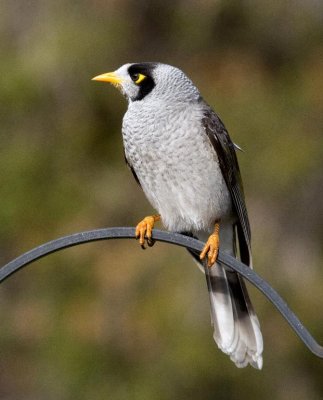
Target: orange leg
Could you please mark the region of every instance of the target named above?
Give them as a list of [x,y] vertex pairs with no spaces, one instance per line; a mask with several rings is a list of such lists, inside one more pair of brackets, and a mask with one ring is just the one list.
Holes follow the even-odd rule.
[[149,247],[153,246],[154,242],[155,242],[152,238],[152,231],[155,222],[160,220],[160,215],[155,215],[151,216],[148,216],[138,223],[136,227],[135,234],[136,238],[139,239],[139,242],[142,248],[145,249],[145,238],[147,241],[147,243]]
[[203,260],[207,255],[207,263],[208,267],[211,267],[215,262],[217,258],[219,247],[219,233],[220,225],[217,221],[214,228],[214,231],[209,237],[200,255],[200,259]]

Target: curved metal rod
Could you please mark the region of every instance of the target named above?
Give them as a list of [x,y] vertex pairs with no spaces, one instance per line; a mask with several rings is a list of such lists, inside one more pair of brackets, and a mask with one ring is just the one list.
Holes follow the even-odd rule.
[[[110,239],[122,239],[135,238],[135,232],[134,228],[124,227],[115,227],[95,230],[78,233],[67,236],[48,242],[33,249],[21,255],[4,266],[0,270],[0,283],[13,274],[22,268],[40,258],[57,251],[80,244],[95,241]],[[292,328],[312,353],[323,359],[323,346],[319,345],[277,292],[262,278],[256,273],[248,267],[229,255],[220,251],[218,257],[219,261],[240,274],[264,294],[274,305],[287,321]],[[158,241],[169,243],[190,249],[199,252],[203,249],[203,243],[190,237],[179,234],[154,229],[153,232],[153,238]]]

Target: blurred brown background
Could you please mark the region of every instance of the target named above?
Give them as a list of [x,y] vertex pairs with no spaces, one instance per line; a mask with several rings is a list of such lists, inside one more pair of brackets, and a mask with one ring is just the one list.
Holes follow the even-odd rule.
[[[323,246],[323,3],[318,1],[203,1],[55,0],[5,0],[0,3],[0,110],[1,116],[0,145],[0,265],[38,244],[74,232],[108,226],[131,226],[152,210],[124,164],[120,128],[126,102],[111,86],[89,81],[94,75],[116,69],[125,62],[160,61],[178,66],[190,76],[224,121],[232,137],[246,152],[239,154],[253,233],[254,264],[257,271],[277,289],[317,339],[323,342]],[[184,250],[159,243],[144,253],[134,241],[116,241],[87,244],[47,257],[7,280],[0,288],[0,400],[77,399],[151,399],[240,399],[323,399],[323,361],[310,354],[273,307],[252,287],[252,297],[262,325],[265,343],[263,370],[238,369],[216,347],[212,339],[205,279]]]

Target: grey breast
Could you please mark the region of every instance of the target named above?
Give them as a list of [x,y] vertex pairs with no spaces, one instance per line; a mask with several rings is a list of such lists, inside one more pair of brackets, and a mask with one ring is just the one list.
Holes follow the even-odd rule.
[[162,220],[167,229],[179,231],[210,230],[216,219],[221,219],[230,214],[231,206],[231,200],[219,166],[216,153],[204,131],[202,124],[203,112],[203,104],[199,103],[180,104],[171,106],[158,101],[150,101],[149,103],[141,102],[130,103],[123,121],[123,137],[126,157],[129,163],[133,168],[148,199],[154,208],[161,214]]

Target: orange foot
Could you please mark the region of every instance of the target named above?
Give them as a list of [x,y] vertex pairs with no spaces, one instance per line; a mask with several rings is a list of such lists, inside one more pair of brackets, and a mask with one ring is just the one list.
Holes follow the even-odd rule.
[[218,222],[215,225],[214,231],[209,237],[200,255],[200,259],[203,260],[206,256],[207,254],[207,266],[210,267],[214,264],[217,258],[218,253],[219,249],[219,230],[220,226]]
[[147,243],[149,247],[153,246],[155,242],[152,238],[152,231],[155,222],[160,220],[160,215],[154,215],[152,216],[148,216],[138,223],[136,227],[135,232],[136,239],[139,239],[139,242],[142,248],[145,249],[145,240],[147,240]]

